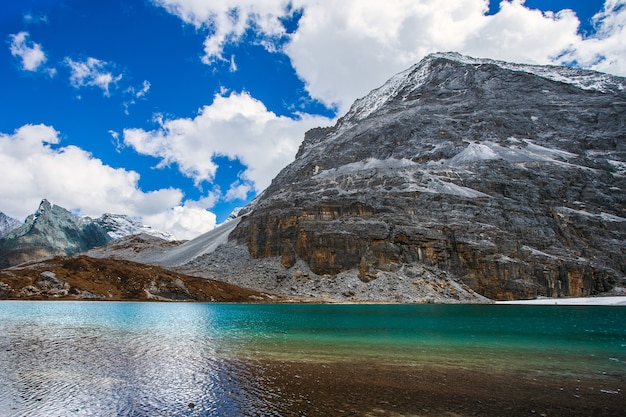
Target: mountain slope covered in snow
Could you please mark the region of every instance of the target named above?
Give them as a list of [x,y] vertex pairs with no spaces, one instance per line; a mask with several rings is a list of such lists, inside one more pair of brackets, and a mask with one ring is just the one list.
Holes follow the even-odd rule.
[[145,225],[139,220],[126,215],[125,215],[107,213],[94,220],[94,222],[107,231],[108,235],[113,239],[119,239],[128,236],[139,234],[145,234],[169,241],[177,240],[172,234],[154,229],[151,226]]

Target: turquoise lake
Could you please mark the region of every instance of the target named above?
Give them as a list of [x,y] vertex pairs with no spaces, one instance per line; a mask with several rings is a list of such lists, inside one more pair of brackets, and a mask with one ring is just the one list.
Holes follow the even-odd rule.
[[187,415],[210,416],[271,415],[279,408],[280,392],[269,391],[249,374],[251,368],[265,361],[296,361],[326,364],[341,362],[395,364],[487,371],[522,372],[544,376],[591,377],[615,377],[623,379],[626,375],[626,308],[602,306],[422,305],[295,305],[179,303],[0,301],[0,416],[55,416],[84,415],[164,416]]

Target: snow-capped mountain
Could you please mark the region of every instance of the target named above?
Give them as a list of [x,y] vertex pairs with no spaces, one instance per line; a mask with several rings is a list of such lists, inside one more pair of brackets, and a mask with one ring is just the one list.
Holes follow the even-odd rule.
[[112,239],[117,239],[128,236],[142,233],[145,234],[169,241],[177,240],[172,234],[154,229],[150,226],[142,224],[138,219],[125,215],[113,214],[107,213],[94,220],[94,222],[104,229]]
[[175,241],[175,237],[168,233],[158,231],[126,215],[106,214],[96,219],[88,217],[77,217],[64,208],[53,204],[44,199],[35,213],[27,217],[24,224],[3,215],[0,216],[0,226],[7,225],[8,228],[18,225],[7,232],[0,235],[0,268],[31,260],[51,256],[76,254],[105,244],[112,240],[139,234],[146,234],[167,241]]
[[1,238],[8,233],[20,226],[22,222],[18,220],[8,216],[1,212],[0,213],[0,238]]
[[345,298],[410,301],[472,298],[472,291],[496,299],[591,295],[624,285],[626,264],[626,79],[596,72],[563,67],[522,65],[439,52],[429,56],[361,99],[334,126],[308,131],[294,161],[281,172],[252,206],[244,209],[228,243],[187,263],[196,273],[219,274],[233,282],[259,289]]
[[28,216],[23,224],[2,237],[0,241],[0,268],[44,257],[62,255],[69,255],[85,251],[94,247],[106,244],[111,239],[104,230],[88,218],[77,218],[67,210],[59,206],[51,204],[44,199],[35,213]]
[[623,78],[601,73],[560,66],[545,66],[518,64],[488,59],[480,59],[449,52],[431,54],[419,63],[393,77],[382,86],[372,91],[365,97],[356,101],[343,119],[345,123],[361,120],[382,107],[389,101],[400,98],[405,101],[412,101],[410,98],[412,93],[418,90],[431,80],[433,71],[440,71],[434,65],[443,60],[473,67],[484,66],[494,66],[506,71],[529,74],[548,80],[571,85],[584,90],[591,90],[606,93],[620,93],[626,89],[626,82]]

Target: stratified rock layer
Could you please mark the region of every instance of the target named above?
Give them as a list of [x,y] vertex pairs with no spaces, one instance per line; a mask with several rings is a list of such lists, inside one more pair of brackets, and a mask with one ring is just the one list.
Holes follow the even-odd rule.
[[431,266],[456,277],[480,294],[495,299],[530,298],[538,296],[584,296],[603,292],[623,284],[626,268],[626,80],[594,72],[555,67],[533,67],[465,57],[454,54],[433,54],[359,101],[334,127],[315,129],[307,133],[295,161],[281,172],[253,206],[243,210],[240,222],[230,239],[245,245],[254,258],[278,257],[286,270],[303,260],[314,274],[334,276],[347,270],[357,270],[363,283],[375,280],[381,275],[415,265]]

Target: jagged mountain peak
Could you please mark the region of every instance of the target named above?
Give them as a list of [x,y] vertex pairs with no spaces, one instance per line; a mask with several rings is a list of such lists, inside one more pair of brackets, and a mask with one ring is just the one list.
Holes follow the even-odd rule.
[[[626,82],[623,78],[593,71],[560,66],[533,65],[513,63],[491,59],[470,57],[454,52],[440,52],[430,54],[418,63],[394,76],[381,86],[373,90],[363,98],[356,100],[346,115],[340,119],[339,126],[348,127],[367,117],[386,105],[390,100],[397,99],[399,95],[402,100],[410,98],[412,92],[428,82],[432,82],[446,66],[463,67],[493,66],[503,70],[531,74],[551,81],[568,84],[581,89],[608,92],[624,91],[626,87]],[[468,86],[463,83],[456,80],[460,88]],[[451,81],[444,78],[438,81]]]
[[48,256],[69,255],[88,250],[96,246],[104,245],[111,239],[103,229],[89,219],[76,217],[70,212],[62,207],[52,204],[44,198],[34,214],[29,215],[23,225],[13,230],[0,240],[0,266],[4,267]]
[[63,207],[50,203],[47,199],[43,199],[35,212],[27,217],[24,223],[0,237],[0,266],[6,266],[47,256],[69,255],[85,251],[105,244],[112,240],[131,235],[144,233],[168,241],[174,241],[175,237],[168,233],[161,232],[143,224],[138,220],[125,215],[106,214],[97,219],[93,219],[89,217],[77,217]]
[[39,207],[35,213],[35,215],[40,215],[44,213],[48,212],[52,209],[52,205],[48,200],[44,198],[40,203]]
[[37,210],[32,214],[27,217],[21,229],[15,231],[17,234],[24,234],[34,227],[40,226],[40,228],[45,229],[52,225],[71,224],[81,222],[71,212],[60,206],[52,204],[46,199],[44,198],[40,203]]

